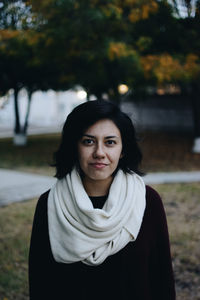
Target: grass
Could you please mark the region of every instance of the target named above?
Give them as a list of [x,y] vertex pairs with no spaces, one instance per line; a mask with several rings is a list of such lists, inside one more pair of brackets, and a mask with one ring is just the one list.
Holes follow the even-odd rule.
[[[177,300],[200,300],[200,268],[199,264],[200,258],[200,217],[200,187],[199,183],[177,184],[154,185],[153,187],[159,192],[162,197],[167,215],[171,244],[171,248],[176,282]],[[30,201],[12,204],[5,207],[0,207],[0,300],[28,300],[28,288],[27,267],[29,245],[33,216],[37,199],[34,199]],[[192,138],[188,136],[180,136],[173,134],[142,133],[140,145],[144,154],[144,159],[142,167],[145,172],[166,171],[183,171],[200,170],[200,162],[199,155],[191,153],[192,143]],[[48,166],[52,160],[52,154],[57,148],[60,136],[57,133],[52,135],[35,136],[29,137],[29,141],[27,146],[22,148],[13,147],[11,139],[0,139],[0,168],[6,168],[27,171],[48,175],[54,175],[54,169]]]
[[170,236],[172,256],[176,282],[177,300],[200,300],[200,250],[200,217],[199,219],[200,211],[200,183],[191,183],[189,184],[174,184],[154,185],[154,189],[158,190],[163,200],[167,216]]
[[34,210],[35,208],[36,200],[25,202],[12,204],[8,206],[0,208],[0,300],[23,300],[28,299],[28,284],[27,271],[28,267],[27,263],[28,259],[28,250],[30,238]]
[[158,133],[144,132],[146,133],[141,133],[140,138],[141,139],[140,144],[143,154],[143,167],[145,172],[158,172],[162,171],[166,172],[181,171],[191,171],[200,170],[200,154],[192,153],[193,140],[192,136],[187,134],[167,133]]
[[29,136],[27,145],[23,147],[18,147],[14,146],[11,138],[0,139],[0,168],[12,169],[31,172],[38,173],[45,175],[53,175],[54,170],[50,165],[52,162],[52,154],[56,151],[59,144],[60,136],[59,134],[30,136]]

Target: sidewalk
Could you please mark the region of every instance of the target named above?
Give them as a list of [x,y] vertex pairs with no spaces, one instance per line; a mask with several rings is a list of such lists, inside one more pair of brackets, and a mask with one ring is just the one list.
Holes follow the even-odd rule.
[[175,183],[179,183],[196,182],[200,182],[200,171],[191,171],[189,172],[171,172],[163,173],[165,172],[152,173],[148,173],[144,178],[145,183],[148,184],[156,184]]
[[[23,201],[39,197],[43,193],[53,186],[57,178],[52,177],[16,171],[3,169],[0,169],[0,206],[4,206],[16,202]],[[167,183],[190,182],[200,182],[200,170],[195,172],[185,172],[163,173],[150,173],[144,177],[145,184],[160,184]]]
[[2,169],[0,169],[0,206],[7,205],[12,203],[31,199],[39,196],[46,191],[55,183],[56,179],[52,177],[39,175],[37,174],[25,173],[17,171]]

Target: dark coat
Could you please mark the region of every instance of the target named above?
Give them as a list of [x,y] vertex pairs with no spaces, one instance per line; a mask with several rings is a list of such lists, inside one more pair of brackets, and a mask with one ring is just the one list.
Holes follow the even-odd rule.
[[99,299],[104,300],[111,299],[155,300],[175,300],[175,290],[170,251],[168,232],[166,218],[162,202],[157,192],[148,186],[146,188],[146,208],[141,228],[138,236],[135,242],[131,242],[124,247],[121,251],[109,257],[100,266],[89,266],[79,262],[70,264],[58,263],[53,258],[50,246],[48,228],[47,206],[48,192],[42,195],[37,203],[32,232],[29,257],[29,277],[30,299],[39,300],[48,300],[52,299],[57,300],[65,299],[82,300],[82,299],[93,300]]

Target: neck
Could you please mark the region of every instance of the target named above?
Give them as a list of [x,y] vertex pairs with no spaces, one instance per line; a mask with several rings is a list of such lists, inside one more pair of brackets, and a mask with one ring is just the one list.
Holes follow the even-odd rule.
[[113,180],[113,178],[111,177],[105,180],[95,180],[89,179],[85,177],[82,179],[83,185],[88,195],[92,197],[99,196],[104,196],[108,194],[110,186]]

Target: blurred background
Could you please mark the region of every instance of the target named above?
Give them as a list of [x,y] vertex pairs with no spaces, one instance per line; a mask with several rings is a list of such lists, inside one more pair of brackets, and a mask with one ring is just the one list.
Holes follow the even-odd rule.
[[199,1],[191,0],[158,1],[150,0],[99,1],[95,0],[71,1],[56,1],[52,0],[42,1],[33,0],[25,1],[0,1],[0,121],[1,131],[13,130],[15,144],[23,143],[23,138],[31,127],[55,127],[60,128],[71,109],[82,101],[87,101],[98,98],[104,98],[123,106],[125,110],[129,112],[139,129],[143,129],[189,133],[193,138],[192,152],[200,152],[200,87],[199,83],[200,73],[200,22]]
[[[54,176],[54,170],[49,166],[52,161],[52,154],[57,148],[63,123],[73,108],[82,102],[103,99],[116,103],[130,116],[138,131],[139,142],[144,156],[142,167],[144,172],[183,172],[200,171],[200,0],[112,0],[108,1],[94,0],[0,0],[0,168],[49,176]],[[200,191],[199,182],[154,185],[162,197],[166,210],[169,226],[178,300],[200,300],[200,262],[199,246],[200,222],[199,218],[200,208]],[[0,238],[2,242],[0,248],[0,299],[28,300],[27,267],[28,248],[34,210],[37,199],[33,199],[27,202],[21,202],[0,208]]]

